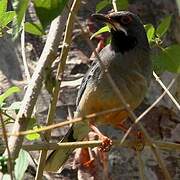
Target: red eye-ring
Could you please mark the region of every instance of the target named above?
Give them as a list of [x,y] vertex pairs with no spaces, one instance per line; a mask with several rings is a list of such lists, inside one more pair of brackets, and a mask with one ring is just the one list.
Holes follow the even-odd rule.
[[130,24],[132,21],[132,17],[129,15],[121,17],[121,23],[125,25]]

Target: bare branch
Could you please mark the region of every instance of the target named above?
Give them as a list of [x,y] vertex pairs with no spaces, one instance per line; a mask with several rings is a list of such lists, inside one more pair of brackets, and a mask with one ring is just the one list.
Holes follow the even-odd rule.
[[[62,49],[60,57],[60,59],[57,70],[56,79],[56,84],[52,91],[51,103],[50,104],[47,119],[47,125],[49,125],[53,123],[53,121],[56,109],[56,105],[58,100],[58,97],[60,89],[61,82],[63,75],[65,67],[67,57],[72,38],[72,34],[74,22],[74,17],[70,12],[68,18],[66,25],[65,35],[64,37]],[[43,174],[43,170],[45,165],[47,153],[47,150],[42,150],[44,151],[41,151],[38,165],[38,169],[35,180],[41,179],[41,178]],[[72,3],[71,11],[72,11],[76,14],[78,11],[80,6],[81,0],[74,0],[73,5]],[[45,135],[47,141],[49,140],[51,135],[51,131],[48,131]],[[60,77],[60,81],[59,79]]]
[[3,119],[1,112],[1,109],[0,112],[0,118],[2,129],[4,139],[7,151],[8,159],[8,172],[10,176],[11,180],[13,180],[13,167],[11,155],[8,144],[8,138],[7,137],[5,125]]
[[[37,64],[35,71],[28,85],[21,107],[17,116],[15,124],[14,124],[12,132],[22,131],[26,130],[27,126],[28,123],[31,118],[31,116],[39,94],[42,87],[43,75],[44,71],[48,66],[49,68],[56,57],[57,52],[59,43],[64,29],[65,27],[68,13],[64,13],[60,16],[62,17],[57,17],[52,23],[50,29],[45,46],[42,53],[38,63]],[[9,140],[9,145],[12,156],[13,159],[17,158],[22,144],[23,138],[23,136],[17,137],[13,137],[12,135]]]
[[163,83],[154,71],[153,72],[153,76],[154,76],[156,80],[165,91],[172,101],[176,106],[179,111],[180,111],[180,105],[170,92]]
[[145,180],[146,178],[145,179],[144,168],[144,163],[141,156],[141,152],[139,151],[137,151],[136,154],[138,162],[139,170],[139,176],[141,180]]

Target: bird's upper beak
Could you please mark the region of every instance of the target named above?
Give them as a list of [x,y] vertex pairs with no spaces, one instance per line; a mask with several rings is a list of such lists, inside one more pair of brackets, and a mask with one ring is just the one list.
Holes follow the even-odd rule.
[[107,23],[108,26],[111,26],[109,27],[116,31],[121,31],[125,33],[126,36],[127,34],[127,32],[125,28],[118,22],[117,22],[114,20],[108,15],[101,14],[97,13],[99,14],[93,14],[92,17],[96,19],[104,22]]

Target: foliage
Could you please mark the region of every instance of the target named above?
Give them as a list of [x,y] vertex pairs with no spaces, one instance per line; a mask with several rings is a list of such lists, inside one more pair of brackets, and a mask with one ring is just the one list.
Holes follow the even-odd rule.
[[144,25],[144,27],[145,28],[148,40],[149,43],[152,43],[154,40],[155,33],[155,29],[153,25],[151,24],[148,24]]
[[32,34],[39,36],[41,36],[45,34],[44,30],[41,24],[39,23],[34,23],[26,22],[25,25],[25,31]]
[[14,19],[15,15],[15,12],[13,11],[7,11],[7,0],[0,0],[0,36],[2,36],[4,31],[6,31],[5,28],[10,29],[6,26]]
[[[36,12],[37,18],[39,18],[39,21],[35,22],[25,22],[25,31],[32,34],[39,36],[41,36],[45,34],[45,30],[47,26],[51,23],[52,20],[60,14],[66,4],[68,0],[35,0],[33,1]],[[21,31],[25,15],[30,1],[28,0],[21,1],[17,0],[15,0],[14,4],[14,8],[16,12],[16,19],[14,20],[13,31],[13,35],[14,39],[16,39]]]
[[24,19],[27,8],[28,8],[29,0],[19,1],[20,0],[15,0],[13,4],[14,10],[15,8],[16,16],[16,17],[13,22],[13,36],[15,40],[17,38],[19,33],[21,29],[21,25],[23,20]]
[[167,47],[162,49],[159,54],[154,56],[153,58],[153,62],[154,68],[156,71],[161,72],[167,71],[175,73],[180,73],[180,59],[179,61],[180,53],[180,45],[176,44],[175,45],[171,45]]
[[24,150],[21,150],[18,157],[15,162],[15,168],[14,166],[15,172],[15,178],[19,180],[22,180],[24,176],[24,174],[28,166],[30,157],[29,153]]
[[8,170],[7,165],[8,158],[4,156],[0,156],[0,171],[4,174],[8,173],[7,172],[7,168]]
[[13,87],[12,87],[7,90],[2,94],[0,96],[0,107],[2,107],[2,105],[6,99],[7,98],[13,94],[16,93],[20,92],[20,88],[15,86]]
[[90,38],[91,39],[92,39],[98,35],[103,33],[106,32],[110,32],[110,30],[108,26],[105,26],[103,27],[93,34]]
[[[107,7],[112,6],[112,0],[104,0],[100,1],[98,4],[97,2],[96,8],[96,12],[98,12],[102,10]],[[129,5],[128,0],[118,0],[116,1],[117,9],[120,10],[124,10],[128,8],[128,3]]]
[[51,22],[52,20],[60,14],[67,2],[67,0],[34,0],[34,4],[36,12],[37,15],[41,23],[43,28],[45,29]]
[[[40,126],[36,123],[36,119],[35,118],[31,118],[30,123],[29,125],[28,123],[28,128],[26,129],[29,129],[36,130],[40,128]],[[33,134],[29,134],[25,136],[27,140],[31,141],[36,140],[40,138],[40,134],[38,133],[31,133]]]
[[162,38],[160,37],[164,37],[163,36],[168,30],[170,26],[171,22],[172,16],[167,16],[167,18],[166,16],[158,26],[156,30],[156,33],[157,37]]

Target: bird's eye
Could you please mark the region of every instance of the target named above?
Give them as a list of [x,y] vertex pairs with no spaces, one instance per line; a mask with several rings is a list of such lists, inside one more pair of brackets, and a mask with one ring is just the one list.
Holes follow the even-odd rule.
[[129,15],[121,17],[121,19],[120,20],[122,24],[126,25],[131,23],[132,21],[132,17]]

